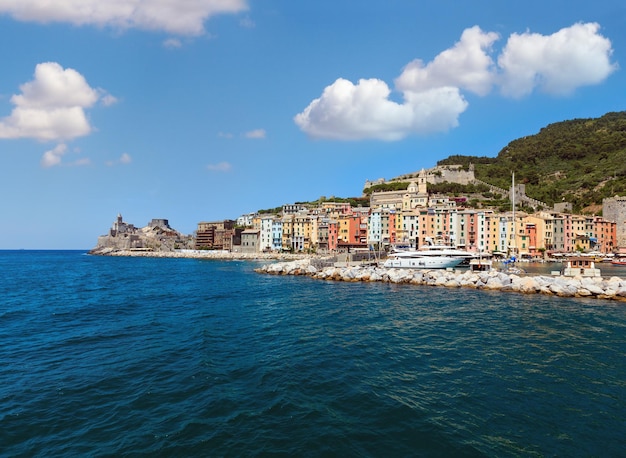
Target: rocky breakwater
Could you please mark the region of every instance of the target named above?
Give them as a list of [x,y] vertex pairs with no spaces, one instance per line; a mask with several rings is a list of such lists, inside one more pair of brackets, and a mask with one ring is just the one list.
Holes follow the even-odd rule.
[[286,262],[278,262],[264,265],[254,271],[261,273],[279,275],[304,275],[316,279],[355,282],[387,282],[391,283],[460,288],[460,287],[530,294],[543,294],[564,297],[584,297],[622,301],[626,303],[626,280],[617,277],[605,278],[518,275],[501,272],[495,270],[487,272],[472,272],[464,269],[444,270],[391,269],[374,266],[328,267],[317,268],[308,258]]

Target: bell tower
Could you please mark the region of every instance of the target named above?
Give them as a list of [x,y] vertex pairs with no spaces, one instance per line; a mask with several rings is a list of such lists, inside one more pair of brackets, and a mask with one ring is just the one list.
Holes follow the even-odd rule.
[[421,194],[427,194],[427,176],[426,172],[423,168],[419,173],[418,178],[418,193]]

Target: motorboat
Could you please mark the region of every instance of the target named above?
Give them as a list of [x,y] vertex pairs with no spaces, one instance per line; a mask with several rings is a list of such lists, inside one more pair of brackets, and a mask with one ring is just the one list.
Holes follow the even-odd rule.
[[427,239],[427,244],[418,249],[394,249],[382,266],[389,268],[437,269],[453,268],[458,266],[465,261],[469,262],[469,259],[475,256],[474,254],[445,245],[431,243],[430,239]]
[[[422,269],[441,269],[457,267],[463,260],[463,258],[444,256],[436,254],[416,255],[411,256],[404,255],[400,256],[395,256],[393,255],[384,262],[383,267],[388,268],[399,268]],[[412,253],[418,253],[416,251]]]
[[461,261],[453,266],[454,267],[459,265],[468,266],[471,259],[475,259],[479,257],[479,255],[465,250],[459,249],[443,244],[434,244],[430,239],[426,239],[427,243],[418,249],[403,248],[399,249],[397,248],[393,250],[390,256],[397,258],[434,257],[457,258],[461,260]]

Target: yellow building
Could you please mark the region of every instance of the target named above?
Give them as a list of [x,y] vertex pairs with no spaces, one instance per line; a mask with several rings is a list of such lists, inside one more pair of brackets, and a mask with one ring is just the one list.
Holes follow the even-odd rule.
[[282,218],[282,238],[281,245],[283,251],[290,251],[293,249],[292,238],[294,230],[294,224],[295,214],[285,214]]
[[[550,216],[544,213],[537,213],[524,216],[521,223],[524,228],[526,234],[529,238],[528,252],[531,256],[535,257],[546,251],[546,243],[552,241],[552,236],[553,224]],[[537,235],[533,238],[533,231]]]

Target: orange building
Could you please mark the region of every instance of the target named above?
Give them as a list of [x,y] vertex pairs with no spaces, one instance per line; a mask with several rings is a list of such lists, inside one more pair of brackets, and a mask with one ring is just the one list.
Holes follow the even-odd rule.
[[600,217],[596,217],[593,221],[593,232],[595,237],[592,238],[592,242],[595,242],[595,250],[605,253],[613,253],[617,246],[617,224],[612,221],[608,221]]

